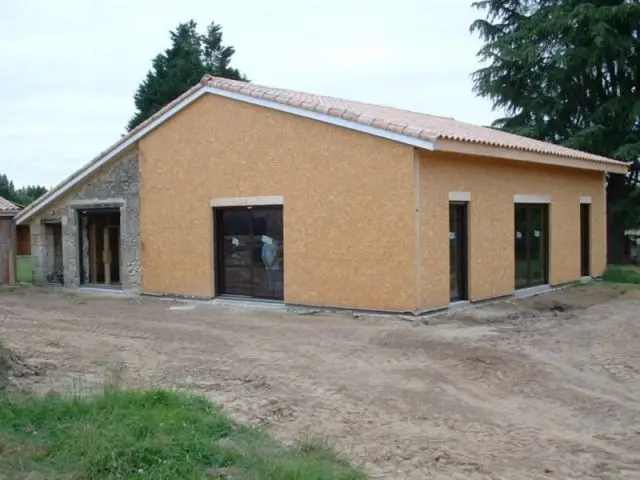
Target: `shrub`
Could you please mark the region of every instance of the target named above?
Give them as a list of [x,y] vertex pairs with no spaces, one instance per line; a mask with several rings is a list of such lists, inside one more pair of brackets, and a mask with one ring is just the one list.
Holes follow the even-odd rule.
[[614,265],[610,265],[603,274],[603,280],[608,282],[632,284],[640,284],[640,271],[633,267],[629,267]]

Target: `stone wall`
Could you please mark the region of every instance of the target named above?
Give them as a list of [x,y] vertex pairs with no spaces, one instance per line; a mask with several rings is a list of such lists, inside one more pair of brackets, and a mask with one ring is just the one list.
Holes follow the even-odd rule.
[[62,226],[62,240],[64,284],[69,287],[77,287],[80,283],[80,270],[79,233],[78,210],[97,208],[120,208],[120,266],[122,286],[125,291],[140,291],[141,263],[139,173],[137,152],[129,153],[116,160],[110,168],[100,172],[65,196],[31,221],[32,255],[34,259],[34,279],[39,283],[46,283],[48,270],[46,223],[60,222]]

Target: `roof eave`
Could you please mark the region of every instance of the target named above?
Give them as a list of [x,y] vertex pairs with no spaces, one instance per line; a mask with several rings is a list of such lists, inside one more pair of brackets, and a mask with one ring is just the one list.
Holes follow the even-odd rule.
[[298,116],[315,120],[383,138],[431,151],[434,149],[434,140],[417,137],[400,133],[393,132],[385,129],[375,127],[367,123],[359,123],[358,120],[348,120],[341,117],[279,102],[232,91],[226,90],[211,86],[208,86],[204,89],[209,93],[219,96],[291,114]]
[[439,151],[469,155],[490,157],[557,166],[623,174],[628,172],[628,167],[625,163],[606,159],[599,161],[583,158],[576,158],[505,147],[499,147],[475,142],[446,139],[438,139],[435,143],[435,151]]

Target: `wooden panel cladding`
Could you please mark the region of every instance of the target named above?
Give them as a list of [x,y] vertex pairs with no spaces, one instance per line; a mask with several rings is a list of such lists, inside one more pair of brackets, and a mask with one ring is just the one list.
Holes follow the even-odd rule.
[[31,255],[31,247],[30,230],[29,225],[21,225],[16,227],[17,229],[17,255]]
[[549,203],[549,244],[550,282],[554,285],[580,279],[580,205],[583,198],[588,195],[592,201],[593,226],[591,230],[591,270],[594,275],[602,274],[606,264],[605,203],[602,172],[520,163],[506,160],[429,152],[421,152],[421,273],[421,308],[445,306],[449,299],[449,286],[448,192],[470,192],[469,213],[469,296],[471,301],[511,294],[514,290],[514,205],[516,200]]
[[215,293],[213,207],[216,198],[233,205],[248,203],[244,198],[280,198],[283,208],[285,257],[284,298],[287,303],[398,311],[441,307],[449,304],[449,199],[468,198],[469,299],[476,300],[510,294],[514,289],[514,198],[549,199],[550,282],[556,284],[580,278],[580,241],[579,214],[581,197],[591,197],[593,214],[591,270],[595,275],[605,267],[605,204],[602,172],[452,153],[418,151],[384,139],[222,97],[205,95],[140,141],[142,262],[143,292],[209,297]]
[[282,198],[286,265],[284,282],[285,302],[292,303],[385,310],[411,310],[415,304],[415,278],[413,148],[384,139],[226,98],[205,95],[140,141],[142,258],[143,291],[209,297],[214,294],[214,260],[212,198],[267,197]]

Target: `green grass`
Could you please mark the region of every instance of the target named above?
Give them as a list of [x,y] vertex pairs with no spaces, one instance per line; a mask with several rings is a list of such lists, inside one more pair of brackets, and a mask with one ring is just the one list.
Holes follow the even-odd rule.
[[609,265],[602,277],[603,281],[615,283],[640,284],[640,270],[636,268],[632,267],[619,266],[615,265]]
[[204,398],[183,393],[163,390],[127,391],[114,389],[97,396],[64,397],[57,395],[42,397],[30,396],[12,397],[0,396],[0,478],[137,479],[203,479],[209,468],[236,467],[242,474],[232,477],[237,479],[310,480],[354,480],[366,478],[362,471],[351,466],[323,443],[306,441],[287,446],[278,443],[261,430],[240,425],[231,420],[222,410]]

